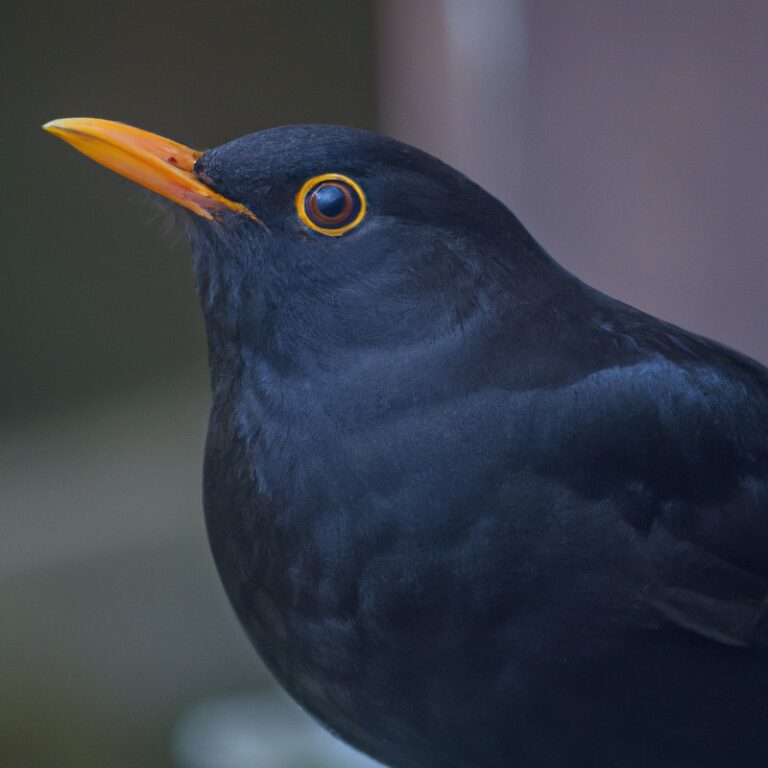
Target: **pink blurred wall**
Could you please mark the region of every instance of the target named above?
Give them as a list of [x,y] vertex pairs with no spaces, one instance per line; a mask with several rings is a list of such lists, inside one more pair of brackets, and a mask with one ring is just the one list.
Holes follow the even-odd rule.
[[383,130],[440,155],[502,197],[557,260],[590,283],[641,308],[729,344],[768,363],[768,215],[768,3],[749,0],[718,2],[711,0],[579,0],[381,0],[381,103]]

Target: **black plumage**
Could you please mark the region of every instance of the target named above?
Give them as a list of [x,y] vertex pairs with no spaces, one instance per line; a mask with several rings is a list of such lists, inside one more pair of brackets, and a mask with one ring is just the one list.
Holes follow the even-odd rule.
[[[306,709],[341,736],[394,768],[506,768],[510,766],[724,767],[768,766],[768,371],[736,352],[633,309],[586,286],[554,262],[504,206],[468,179],[425,153],[380,136],[336,126],[296,126],[255,133],[203,154],[194,170],[221,195],[254,210],[264,225],[230,212],[217,221],[188,217],[209,342],[213,403],[205,459],[205,510],[211,545],[222,580],[243,626],[275,676]],[[346,174],[364,189],[369,209],[360,226],[337,238],[309,230],[296,214],[295,195],[306,179],[327,172]]]

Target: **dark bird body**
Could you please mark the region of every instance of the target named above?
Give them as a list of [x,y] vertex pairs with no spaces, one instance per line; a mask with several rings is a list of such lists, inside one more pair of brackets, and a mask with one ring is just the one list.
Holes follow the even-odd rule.
[[[552,261],[504,206],[457,172],[418,150],[362,131],[324,126],[298,126],[257,133],[203,154],[194,171],[212,190],[255,211],[261,223],[231,212],[216,221],[190,217],[190,232],[209,341],[213,402],[205,459],[205,516],[217,567],[240,620],[274,675],[307,710],[345,739],[394,768],[614,767],[619,768],[744,768],[768,765],[768,371],[747,357],[633,309],[586,286]],[[364,188],[369,209],[361,225],[339,237],[324,237],[301,224],[293,200],[305,179],[330,171],[348,175]]]

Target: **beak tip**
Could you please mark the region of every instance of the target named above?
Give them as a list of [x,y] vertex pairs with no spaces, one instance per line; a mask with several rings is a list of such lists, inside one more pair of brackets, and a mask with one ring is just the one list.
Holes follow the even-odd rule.
[[71,123],[71,119],[65,119],[55,119],[47,122],[41,126],[42,130],[56,135],[60,135],[69,129],[70,129],[69,123]]

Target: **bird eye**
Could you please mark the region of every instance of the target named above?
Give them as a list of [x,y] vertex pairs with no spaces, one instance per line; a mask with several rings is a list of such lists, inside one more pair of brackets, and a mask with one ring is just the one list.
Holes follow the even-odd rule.
[[337,174],[325,174],[310,179],[303,185],[296,198],[296,205],[298,214],[303,223],[311,229],[322,234],[333,236],[341,235],[357,226],[364,218],[366,211],[366,200],[360,186],[350,178]]

